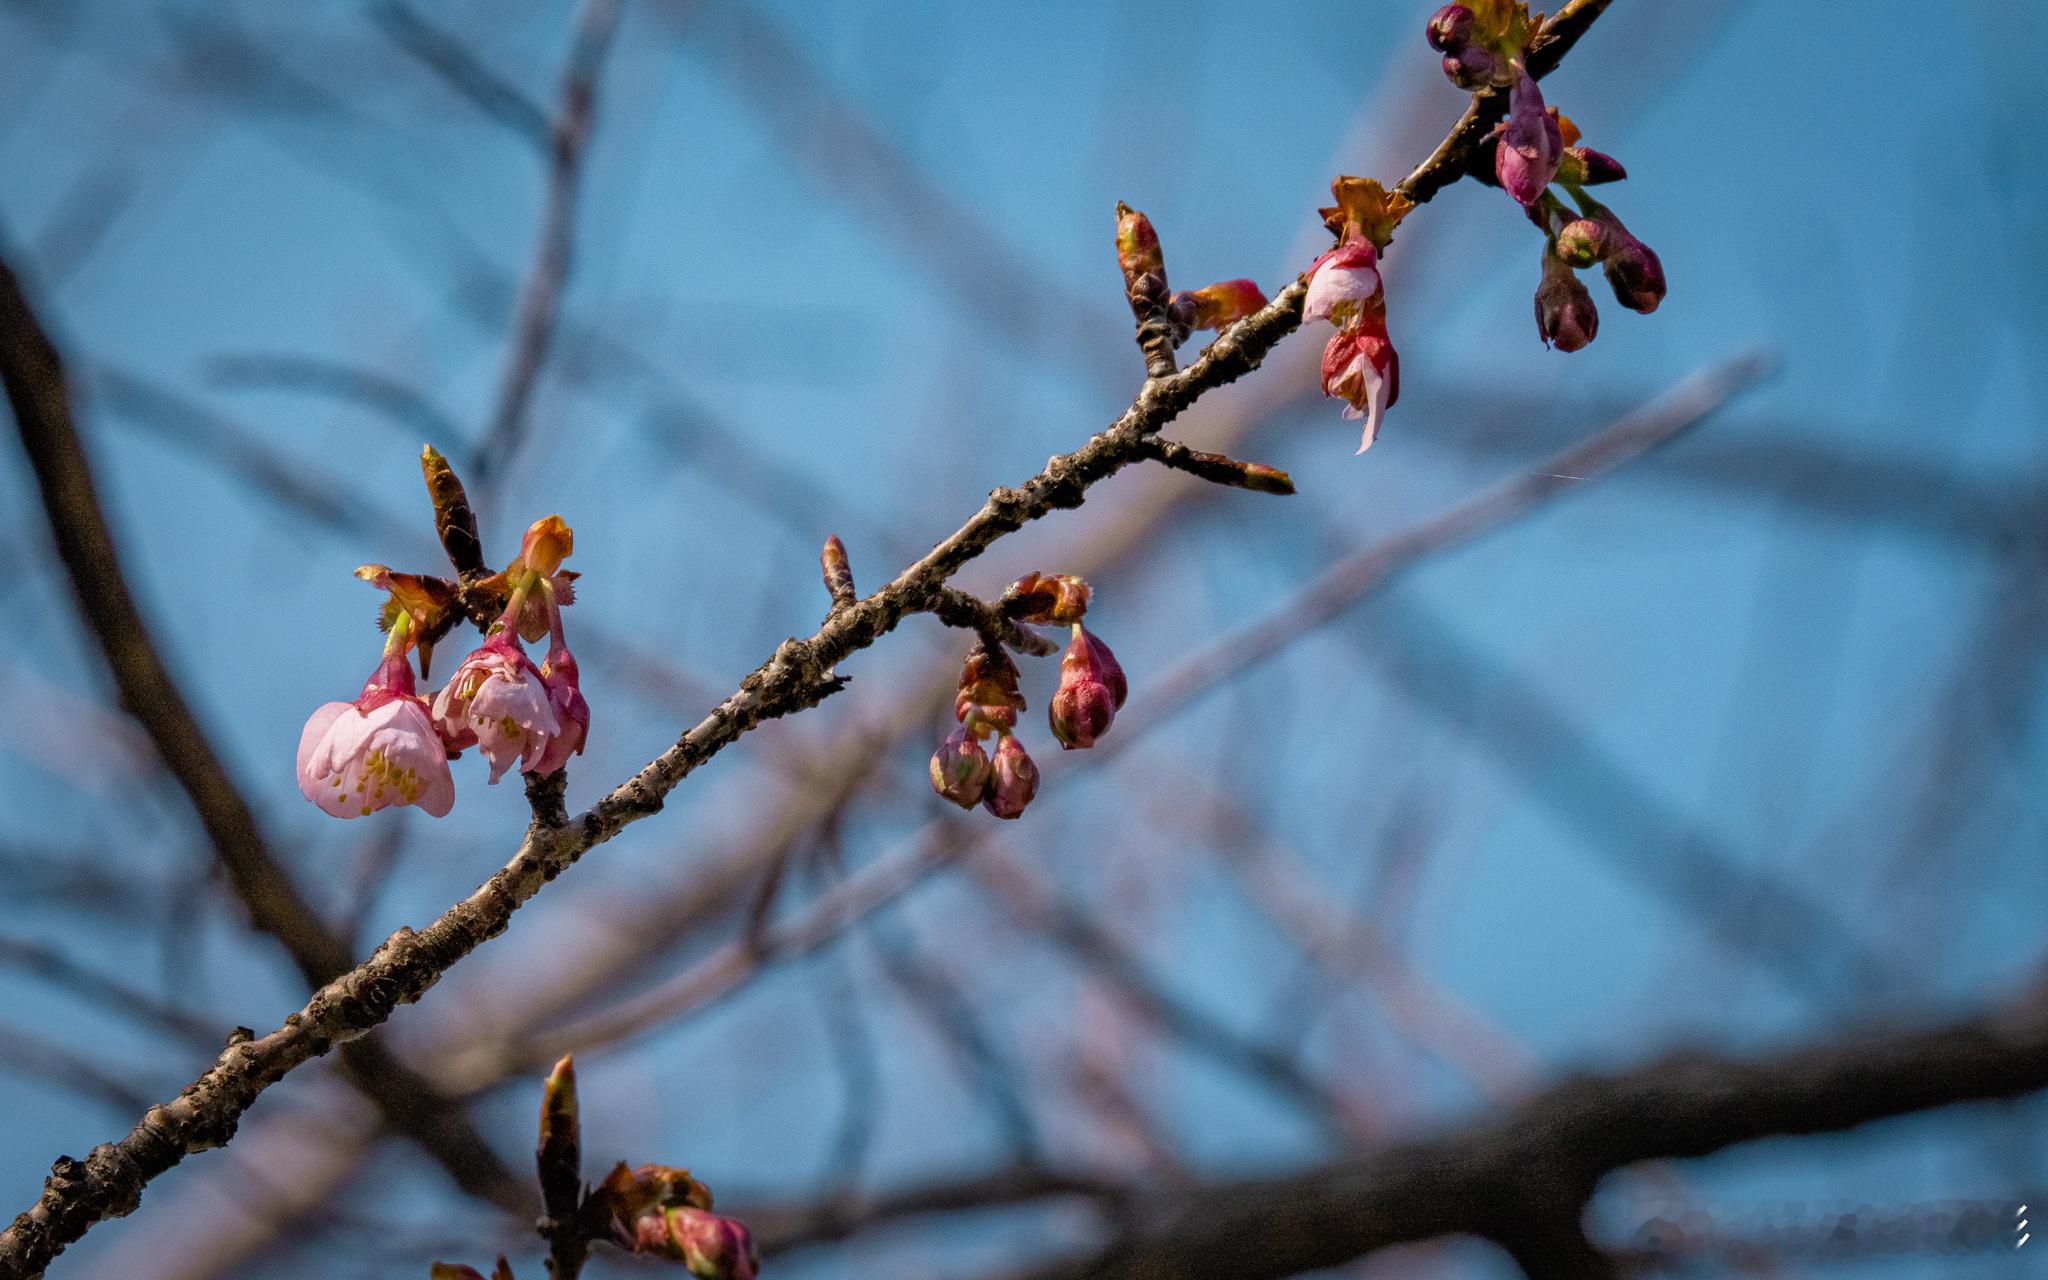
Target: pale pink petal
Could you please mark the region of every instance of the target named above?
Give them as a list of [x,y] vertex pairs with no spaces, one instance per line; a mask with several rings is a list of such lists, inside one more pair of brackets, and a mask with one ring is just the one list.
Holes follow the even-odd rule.
[[1317,269],[1310,279],[1304,302],[1303,321],[1335,320],[1380,292],[1381,282],[1378,272],[1370,266],[1347,267],[1329,264]]

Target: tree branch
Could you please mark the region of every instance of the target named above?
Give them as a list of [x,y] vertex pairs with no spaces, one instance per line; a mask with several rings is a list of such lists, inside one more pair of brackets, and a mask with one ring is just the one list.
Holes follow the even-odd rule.
[[1598,1277],[1604,1263],[1565,1256],[1585,1244],[1576,1221],[1601,1177],[1628,1166],[1662,1158],[1694,1158],[1763,1138],[1830,1133],[1935,1107],[2016,1096],[2048,1087],[2048,987],[2035,987],[2004,1007],[1920,1031],[1873,1028],[1774,1055],[1733,1056],[1690,1050],[1626,1072],[1571,1078],[1511,1109],[1450,1133],[1294,1175],[1206,1188],[1136,1212],[1138,1226],[1095,1256],[1033,1270],[1031,1280],[1268,1280],[1339,1265],[1396,1245],[1458,1234],[1488,1238],[1508,1249],[1531,1276]]
[[[1145,443],[1203,394],[1246,375],[1299,324],[1306,282],[1298,277],[1260,311],[1228,329],[1189,366],[1170,377],[1149,380],[1126,412],[1081,448],[1056,458],[1019,489],[997,489],[971,519],[879,591],[836,613],[808,639],[787,641],[730,696],[665,752],[582,814],[558,824],[536,820],[506,867],[424,929],[395,932],[368,960],[319,989],[302,1010],[266,1036],[231,1045],[211,1068],[172,1101],[151,1108],[126,1138],[95,1148],[85,1161],[59,1159],[37,1203],[0,1234],[0,1280],[27,1280],[98,1221],[132,1211],[146,1183],[190,1154],[225,1144],[240,1117],[264,1090],[295,1068],[382,1023],[399,1005],[416,1001],[455,963],[506,928],[514,911],[590,849],[661,808],[668,791],[725,747],[763,722],[813,707],[838,687],[826,674],[848,656],[871,645],[909,613],[928,609],[950,576],[1000,538],[1053,511],[1080,505],[1089,486],[1144,458]],[[1492,94],[1479,94],[1453,134],[1397,188],[1420,203],[1461,176],[1483,133],[1468,124],[1475,113],[1502,109]],[[1606,0],[1572,0],[1552,20],[1530,57],[1548,71],[1604,7]],[[29,407],[63,411],[62,381],[52,379],[44,389],[51,402]],[[46,372],[55,375],[55,356],[41,343]]]
[[[251,810],[161,658],[128,585],[97,495],[89,461],[72,420],[59,354],[36,320],[11,270],[0,261],[0,367],[21,441],[36,477],[46,517],[88,631],[104,657],[125,708],[142,725],[166,768],[190,800],[236,895],[246,906],[253,927],[279,941],[311,989],[345,975],[354,962],[348,944],[323,921],[272,854]],[[394,1128],[424,1146],[464,1190],[522,1215],[532,1209],[532,1196],[448,1100],[375,1038],[348,1047],[344,1065]]]

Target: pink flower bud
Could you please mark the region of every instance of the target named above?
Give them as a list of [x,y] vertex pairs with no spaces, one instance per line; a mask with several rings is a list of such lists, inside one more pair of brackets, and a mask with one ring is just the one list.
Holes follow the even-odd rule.
[[1351,240],[1325,253],[1311,266],[1307,291],[1304,298],[1303,322],[1326,320],[1342,325],[1382,296],[1382,281],[1376,267],[1378,253],[1370,241],[1361,238]]
[[1108,647],[1078,624],[1061,661],[1061,682],[1049,706],[1050,726],[1055,737],[1065,749],[1088,748],[1109,728],[1115,713],[1123,703],[1128,690],[1123,671]]
[[447,756],[422,699],[415,695],[413,673],[404,649],[386,656],[354,702],[331,702],[315,711],[303,729],[295,770],[302,794],[328,814],[345,818],[364,816],[386,807],[414,804],[435,818],[448,814],[455,794]]
[[1501,186],[1524,206],[1534,205],[1554,178],[1562,158],[1564,143],[1559,122],[1547,109],[1536,80],[1520,68],[1511,91],[1509,114],[1496,151],[1496,173]]
[[1588,345],[1597,334],[1598,314],[1591,295],[1572,269],[1556,256],[1546,251],[1541,282],[1535,294],[1535,311],[1540,334],[1546,344],[1566,352],[1574,352]]
[[981,801],[991,775],[991,762],[976,734],[964,725],[952,731],[933,755],[930,764],[930,777],[934,792],[964,809],[971,808]]
[[466,657],[433,702],[433,722],[453,751],[475,742],[492,765],[489,781],[495,785],[515,762],[525,771],[538,771],[543,755],[563,729],[539,670],[526,655],[509,625],[503,625]]
[[991,814],[1002,819],[1014,819],[1020,816],[1035,795],[1039,780],[1038,770],[1021,743],[1014,735],[1006,733],[1000,736],[992,764],[990,783],[985,792],[982,803]]
[[693,1207],[672,1207],[638,1217],[633,1252],[681,1261],[699,1280],[756,1280],[759,1268],[759,1255],[748,1229],[739,1221]]
[[1387,409],[1399,398],[1399,359],[1387,336],[1383,323],[1368,315],[1363,323],[1335,334],[1326,347],[1321,370],[1324,393],[1348,402],[1343,416],[1349,419],[1365,418],[1360,454],[1370,447],[1376,437]]
[[1607,255],[1609,242],[1605,225],[1592,218],[1580,218],[1566,224],[1557,234],[1554,247],[1556,257],[1571,268],[1585,268],[1599,262]]

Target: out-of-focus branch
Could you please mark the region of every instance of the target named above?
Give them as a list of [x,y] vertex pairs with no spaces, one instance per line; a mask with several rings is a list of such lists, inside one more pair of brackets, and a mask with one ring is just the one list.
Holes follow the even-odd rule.
[[545,112],[515,85],[503,78],[476,56],[465,42],[419,15],[401,0],[380,0],[369,10],[373,20],[398,47],[438,75],[455,92],[545,156],[549,148],[551,128]]
[[[1199,397],[1248,373],[1300,322],[1306,283],[1298,278],[1259,311],[1227,329],[1198,358],[1172,377],[1149,380],[1128,410],[1081,448],[1054,458],[1021,488],[996,490],[973,517],[880,590],[835,614],[809,638],[788,640],[708,716],[643,769],[572,820],[561,808],[561,774],[529,784],[535,819],[510,863],[422,931],[400,930],[361,965],[324,986],[294,1018],[268,1035],[230,1046],[212,1068],[170,1102],[153,1107],[125,1139],[96,1148],[86,1161],[60,1160],[37,1203],[0,1234],[0,1279],[27,1280],[99,1220],[131,1211],[148,1181],[194,1152],[225,1144],[237,1120],[274,1081],[337,1044],[360,1038],[403,1004],[416,1001],[454,964],[508,925],[513,912],[589,850],[662,807],[666,794],[719,751],[763,722],[813,707],[839,686],[826,676],[840,660],[871,645],[909,613],[925,609],[952,575],[1002,537],[1052,512],[1080,504],[1090,486],[1144,457],[1144,445]],[[1447,143],[1396,187],[1420,201],[1460,175],[1478,137],[1459,147]],[[1554,18],[1534,48],[1553,63],[1602,8],[1605,0],[1572,0]],[[40,350],[51,374],[56,362],[45,340]],[[587,0],[586,16],[609,2]]]
[[[0,261],[0,368],[22,444],[36,477],[51,532],[85,623],[109,668],[123,705],[142,726],[166,767],[190,800],[234,891],[247,907],[253,927],[279,941],[310,987],[316,988],[349,971],[354,959],[345,941],[325,924],[270,852],[256,818],[162,660],[128,586],[112,536],[99,504],[91,467],[73,422],[58,354],[34,317],[12,271]],[[426,1146],[465,1190],[522,1213],[530,1200],[517,1180],[448,1101],[374,1039],[349,1052],[347,1067],[396,1128]]]
[[1630,1071],[1569,1079],[1515,1107],[1451,1133],[1285,1177],[1212,1187],[1139,1210],[1135,1228],[1095,1256],[1030,1272],[1030,1280],[1268,1280],[1339,1265],[1395,1245],[1453,1235],[1479,1236],[1503,1245],[1531,1276],[1568,1276],[1584,1280],[1619,1274],[1613,1263],[1589,1252],[1577,1220],[1602,1177],[1652,1159],[1698,1157],[1762,1138],[1823,1134],[1937,1107],[2025,1094],[2048,1087],[2048,988],[2034,988],[2003,1007],[1925,1030],[1867,1029],[1791,1051],[1749,1057],[1687,1051]]
[[620,0],[583,0],[577,14],[574,40],[563,79],[558,112],[551,131],[550,163],[539,244],[517,304],[514,332],[494,416],[474,456],[475,479],[485,485],[510,468],[525,436],[531,400],[554,335],[562,295],[571,272],[581,171],[594,119],[598,76],[619,17]]

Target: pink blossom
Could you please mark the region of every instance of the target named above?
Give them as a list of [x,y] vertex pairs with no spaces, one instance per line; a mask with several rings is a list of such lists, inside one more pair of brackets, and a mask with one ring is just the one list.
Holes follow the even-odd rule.
[[411,804],[436,817],[447,815],[455,795],[447,755],[423,700],[415,695],[411,666],[403,651],[387,656],[355,702],[330,702],[314,712],[304,728],[297,756],[297,777],[302,794],[329,814],[345,818],[365,816],[381,808]]
[[532,767],[532,771],[543,776],[551,774],[564,767],[570,757],[583,751],[590,718],[588,704],[580,691],[579,674],[575,660],[566,647],[557,644],[549,653],[539,669],[549,705],[555,714],[560,729]]
[[1343,324],[1381,293],[1382,281],[1376,269],[1377,252],[1369,240],[1354,239],[1324,254],[1311,268],[1303,313],[1304,322],[1323,320]]
[[465,659],[433,702],[433,722],[452,750],[475,742],[492,765],[489,781],[495,785],[516,761],[524,771],[537,771],[542,755],[563,730],[539,670],[524,653],[510,627],[501,627]]
[[1347,401],[1346,418],[1365,419],[1360,454],[1372,445],[1386,410],[1399,398],[1399,358],[1387,337],[1383,323],[1367,323],[1336,333],[1327,345],[1321,366],[1324,393]]

